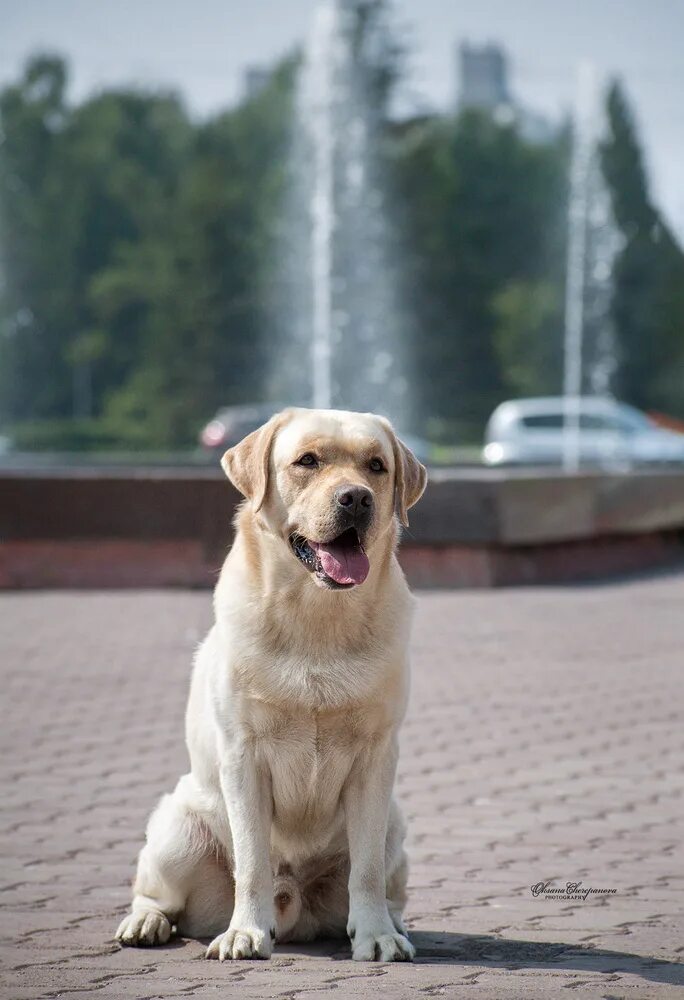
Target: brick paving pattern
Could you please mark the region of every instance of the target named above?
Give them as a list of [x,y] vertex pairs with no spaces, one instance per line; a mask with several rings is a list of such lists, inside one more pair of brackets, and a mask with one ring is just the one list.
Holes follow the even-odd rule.
[[[411,889],[407,917],[419,955],[414,965],[352,964],[344,942],[279,947],[270,962],[206,963],[201,943],[180,939],[155,950],[121,949],[111,937],[129,901],[129,887],[147,816],[160,793],[171,788],[186,765],[182,725],[191,654],[210,621],[210,595],[205,592],[24,593],[1,596],[2,674],[1,765],[2,769],[1,876],[2,996],[13,1000],[80,996],[102,998],[240,997],[315,1000],[337,990],[340,997],[565,997],[567,989],[604,999],[679,996],[684,983],[682,915],[684,897],[682,669],[684,665],[684,576],[661,576],[651,580],[594,587],[420,594],[413,643],[413,699],[405,727],[398,790],[410,822]],[[575,900],[534,898],[529,886],[545,880],[618,890],[614,895]]]

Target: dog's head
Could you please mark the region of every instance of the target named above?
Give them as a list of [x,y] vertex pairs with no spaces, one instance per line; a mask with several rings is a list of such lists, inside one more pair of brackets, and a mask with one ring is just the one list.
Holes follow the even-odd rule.
[[426,486],[426,470],[398,438],[387,419],[371,414],[330,410],[287,409],[224,454],[222,464],[226,474],[259,514],[263,525],[286,544],[298,566],[310,572],[317,585],[331,589],[348,589],[365,581],[377,542],[385,536],[393,522],[395,507],[402,524],[408,525],[407,510],[418,501]]

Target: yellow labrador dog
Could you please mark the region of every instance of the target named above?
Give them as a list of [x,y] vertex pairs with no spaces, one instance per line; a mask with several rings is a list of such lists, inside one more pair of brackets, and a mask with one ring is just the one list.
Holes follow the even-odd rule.
[[121,922],[116,937],[127,946],[166,943],[173,928],[193,938],[217,935],[206,951],[209,958],[268,958],[276,941],[307,941],[319,936],[350,934],[354,960],[411,960],[415,954],[402,921],[407,877],[403,820],[393,796],[398,734],[408,696],[408,641],[412,599],[395,556],[398,532],[395,514],[406,525],[406,512],[423,494],[427,473],[385,419],[371,414],[291,409],[277,415],[225,454],[222,467],[246,499],[236,518],[236,537],[215,590],[215,623],[196,655],[185,726],[191,769],[153,812],[139,859],[131,913]]

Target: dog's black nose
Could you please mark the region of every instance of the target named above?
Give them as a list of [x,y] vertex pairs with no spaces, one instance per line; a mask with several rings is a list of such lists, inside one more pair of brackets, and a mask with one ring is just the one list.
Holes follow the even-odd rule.
[[373,497],[371,491],[365,487],[352,485],[343,485],[337,489],[334,495],[338,505],[345,509],[348,513],[354,517],[369,514],[373,503]]

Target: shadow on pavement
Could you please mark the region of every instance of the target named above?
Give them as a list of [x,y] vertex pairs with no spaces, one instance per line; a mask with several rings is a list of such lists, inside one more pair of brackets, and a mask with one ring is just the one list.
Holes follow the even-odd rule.
[[[684,963],[672,962],[635,954],[560,942],[543,942],[478,935],[457,934],[443,931],[409,930],[410,938],[417,950],[415,963],[420,964],[465,965],[513,970],[551,966],[555,969],[577,970],[595,974],[631,974],[656,983],[684,985]],[[351,957],[348,941],[339,939],[321,939],[305,944],[285,942],[276,946],[273,959],[294,957],[319,958],[336,961],[349,961]],[[175,946],[182,947],[187,943],[185,939],[176,939]],[[173,947],[173,940],[163,947]],[[203,944],[208,944],[211,939],[202,939]]]
[[410,931],[410,937],[417,950],[416,961],[425,963],[433,961],[448,964],[472,964],[516,969],[552,965],[556,968],[574,969],[594,973],[629,973],[654,982],[680,985],[684,985],[684,964],[660,960],[634,954],[559,942],[542,942],[486,936],[468,935],[437,931]]

